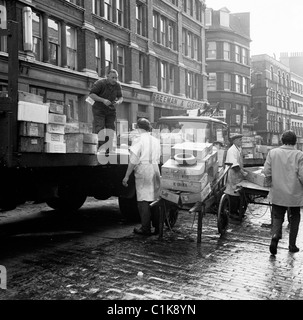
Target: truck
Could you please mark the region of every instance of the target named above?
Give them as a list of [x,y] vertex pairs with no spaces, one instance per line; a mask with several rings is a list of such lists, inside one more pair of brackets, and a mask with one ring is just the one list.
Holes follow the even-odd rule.
[[[20,91],[18,87],[18,76],[20,63],[18,53],[18,23],[12,20],[8,20],[6,29],[0,29],[0,36],[7,36],[7,69],[7,91],[0,92],[0,210],[10,210],[27,201],[45,202],[52,208],[63,212],[80,209],[88,197],[104,200],[112,196],[118,197],[121,213],[127,216],[137,217],[134,177],[131,175],[128,188],[122,186],[122,180],[127,168],[127,151],[118,148],[115,152],[114,157],[115,161],[100,162],[97,152],[96,137],[90,130],[89,124],[75,123],[79,130],[74,130],[69,123],[76,137],[91,139],[88,151],[79,150],[67,153],[59,149],[65,145],[60,139],[66,137],[66,127],[62,106],[54,103],[48,103],[39,99],[43,97],[27,92]],[[58,132],[47,129],[50,124],[50,118],[59,119],[57,125]],[[57,144],[52,142],[52,137],[56,137],[60,140]],[[52,127],[56,127],[56,121],[52,121]]]

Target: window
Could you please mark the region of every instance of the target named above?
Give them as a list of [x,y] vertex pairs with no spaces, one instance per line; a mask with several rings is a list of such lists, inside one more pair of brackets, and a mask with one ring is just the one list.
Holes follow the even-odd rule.
[[274,80],[274,70],[272,66],[270,68],[270,80]]
[[210,59],[216,59],[216,42],[207,42],[207,58]]
[[142,87],[144,84],[144,55],[141,53],[139,53],[139,80]]
[[124,6],[124,0],[117,0],[116,4],[117,20],[117,24],[121,26],[125,25],[124,24],[124,16],[123,12]]
[[48,49],[49,47],[49,61],[51,64],[58,65],[60,64],[60,55],[59,36],[59,24],[55,21],[51,19],[48,19],[48,30],[49,38],[48,40],[49,44]]
[[243,119],[242,123],[245,124],[247,124],[247,113],[248,107],[244,105],[243,106]]
[[225,73],[224,74],[224,90],[226,91],[230,91],[231,89],[231,74]]
[[169,68],[169,93],[174,94],[175,78],[175,72],[174,65],[170,65]]
[[104,18],[110,21],[112,20],[112,0],[104,0]]
[[138,4],[136,6],[136,30],[137,34],[142,35],[143,32],[141,31],[143,30],[142,25],[143,9],[142,5]]
[[160,42],[162,45],[166,45],[166,32],[165,28],[166,24],[166,19],[163,17],[161,17],[160,22]]
[[98,38],[96,38],[95,41],[95,49],[96,65],[96,71],[99,76],[101,75],[101,40]]
[[158,18],[159,20],[158,16],[159,18],[158,14],[154,12],[153,15],[153,40],[156,42],[158,42]]
[[198,60],[199,56],[198,53],[199,55],[199,40],[197,36],[194,36],[194,53],[193,58],[196,60]]
[[248,79],[244,77],[242,79],[242,92],[247,94],[248,92]]
[[216,84],[217,80],[216,73],[209,73],[208,77],[207,86],[207,90],[209,91],[213,91],[217,90],[217,82]]
[[193,93],[193,97],[196,99],[200,98],[199,97],[199,75],[197,74],[195,74],[194,77]]
[[117,48],[117,60],[118,58],[117,65],[120,82],[125,82],[125,62],[124,47],[119,45]]
[[236,91],[237,92],[241,92],[240,75],[239,77],[239,75],[235,75],[235,79],[236,89],[235,87]]
[[76,70],[77,68],[77,40],[76,29],[72,27],[68,26],[66,26],[66,41],[67,49],[66,47],[67,53],[67,66],[71,69]]
[[107,41],[105,41],[105,74],[107,74],[109,70],[113,68],[113,44],[111,42]]
[[191,72],[187,72],[187,97],[192,99],[193,97],[193,74]]
[[206,8],[205,13],[205,26],[211,26],[212,24],[212,9],[208,8]]
[[161,90],[162,92],[166,92],[167,90],[167,64],[163,62],[161,62]]
[[248,65],[248,53],[247,49],[243,48],[242,49],[242,63],[246,65]]
[[220,25],[224,27],[229,27],[229,12],[225,11],[220,11]]
[[92,3],[92,12],[97,15],[101,16],[101,0],[93,0]]
[[188,32],[187,35],[187,55],[188,57],[192,57],[192,34]]
[[235,60],[236,62],[240,63],[240,47],[236,45],[235,48]]
[[278,72],[278,83],[281,84],[281,73],[279,69]]
[[230,60],[230,43],[226,42],[225,41],[223,47],[225,48],[223,49],[224,53],[224,60]]
[[32,18],[33,38],[33,53],[37,61],[42,61],[42,38],[41,33],[42,35],[41,29],[42,31],[42,25],[40,15],[39,15],[34,12],[32,12]]
[[[0,29],[6,29],[7,27],[7,17],[6,2],[2,0],[0,0]],[[7,36],[1,36],[0,39],[0,51],[7,52]]]
[[170,21],[168,25],[168,46],[170,49],[174,49],[174,42],[175,44],[174,38],[175,28],[174,23]]

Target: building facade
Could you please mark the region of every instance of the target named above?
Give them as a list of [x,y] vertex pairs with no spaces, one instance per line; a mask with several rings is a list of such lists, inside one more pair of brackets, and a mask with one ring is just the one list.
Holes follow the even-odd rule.
[[[123,91],[124,101],[117,109],[117,124],[127,123],[125,130],[129,130],[139,117],[145,117],[154,122],[163,115],[183,113],[185,109],[202,108],[207,101],[207,81],[205,57],[205,4],[202,0],[50,0],[0,0],[0,27],[6,29],[8,20],[18,21],[19,27],[18,49],[19,53],[19,90],[43,96],[45,102],[54,102],[66,105],[68,121],[77,120],[87,122],[92,122],[91,107],[85,100],[94,82],[101,77],[105,77],[109,69],[113,68],[118,70]],[[5,37],[1,37],[0,48],[0,91],[8,90],[7,43]]]
[[254,129],[263,139],[262,143],[266,145],[276,146],[280,144],[282,132],[291,128],[291,79],[290,68],[266,54],[261,55],[255,55],[251,57],[252,61],[252,81],[253,87],[251,92],[252,94],[252,106],[254,110],[255,125]]
[[216,11],[210,8],[206,8],[206,61],[207,65],[206,69],[208,76],[208,84],[207,88],[209,104],[214,105],[218,104],[224,119],[230,127],[230,132],[240,132],[248,136],[253,136],[253,125],[251,122],[251,117],[250,66],[250,13],[238,13],[232,14],[226,7]]

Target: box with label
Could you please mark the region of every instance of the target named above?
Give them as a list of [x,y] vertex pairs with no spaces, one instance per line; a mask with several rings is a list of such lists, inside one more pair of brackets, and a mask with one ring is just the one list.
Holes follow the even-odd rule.
[[57,142],[64,143],[64,134],[54,133],[48,133],[48,131],[45,135],[45,142]]
[[80,133],[80,129],[79,122],[67,122],[65,125],[65,133]]
[[213,144],[209,143],[200,143],[188,142],[184,142],[174,145],[172,148],[172,157],[173,157],[177,154],[182,153],[186,153],[194,155],[197,159],[197,163],[203,160],[206,156],[212,153],[213,149]]
[[203,189],[201,192],[193,193],[185,192],[181,192],[180,197],[181,203],[184,204],[189,204],[198,202],[203,202],[207,197],[210,193],[212,189],[210,183],[208,183]]
[[162,177],[172,179],[188,180],[199,181],[203,176],[205,172],[205,163],[197,163],[194,165],[188,166],[184,165],[179,165],[177,161],[173,159],[169,159],[162,165],[161,170]]
[[22,121],[27,121],[39,123],[43,123],[47,124],[49,120],[49,109],[48,105],[44,104],[33,103],[25,101],[19,101],[18,104],[18,109],[17,120]]
[[65,125],[57,124],[47,124],[46,127],[46,132],[50,133],[54,133],[63,134],[65,133]]
[[43,150],[47,153],[66,153],[66,145],[65,143],[55,142],[46,142],[44,147],[45,149]]
[[160,193],[160,197],[171,202],[176,203],[174,204],[179,204],[180,200],[180,191],[177,191],[165,189],[161,189]]
[[91,123],[79,122],[79,132],[82,133],[92,133],[93,127]]
[[49,106],[49,112],[52,113],[60,114],[64,114],[64,105],[54,103],[50,102],[46,104],[50,105]]
[[83,134],[79,133],[66,133],[65,135],[66,149],[66,153],[83,153]]
[[208,182],[208,176],[206,172],[199,181],[179,180],[178,179],[172,180],[174,179],[161,178],[161,186],[165,189],[169,189],[182,191],[195,192],[199,192],[205,187]]
[[44,137],[44,128],[45,124],[41,123],[32,122],[24,121],[20,121],[19,130],[19,135],[21,136],[40,137]]
[[44,144],[44,139],[39,137],[33,138],[35,137],[20,137],[19,140],[19,151],[22,152],[43,152]]
[[266,187],[270,187],[271,185],[271,177],[266,177],[262,172],[262,170],[265,168],[263,167],[248,167],[244,170],[248,173],[246,177],[245,178],[246,180],[256,184],[260,186]]
[[49,118],[48,116],[49,123],[56,124],[66,124],[66,115],[61,114],[49,113]]
[[210,168],[217,162],[218,158],[217,150],[215,150],[210,154],[208,154],[204,159],[200,160],[205,163],[205,171],[207,172],[209,168]]

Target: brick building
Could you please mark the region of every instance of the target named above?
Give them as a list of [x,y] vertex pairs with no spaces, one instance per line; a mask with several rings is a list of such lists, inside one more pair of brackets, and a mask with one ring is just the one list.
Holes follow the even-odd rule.
[[214,10],[210,8],[206,8],[206,56],[208,79],[208,99],[211,105],[215,105],[219,103],[220,109],[223,110],[223,120],[229,124],[231,132],[241,132],[248,136],[253,135],[253,127],[250,110],[251,105],[250,84],[250,13],[232,13],[225,7],[218,10]]
[[[19,23],[19,37],[18,41],[19,57],[19,90],[43,96],[46,103],[52,101],[66,105],[68,119],[88,122],[92,121],[91,107],[85,100],[92,85],[99,77],[104,77],[110,67],[118,70],[123,89],[124,101],[117,111],[118,122],[130,124],[124,130],[130,129],[132,123],[136,122],[138,117],[147,117],[152,122],[156,121],[160,116],[183,112],[187,108],[202,108],[207,100],[207,84],[205,58],[205,34],[204,19],[205,5],[203,0],[152,0],[48,0],[0,0],[1,28],[6,28],[6,20],[13,20]],[[0,49],[0,90],[7,90],[8,77],[7,70],[7,40],[1,36]]]

